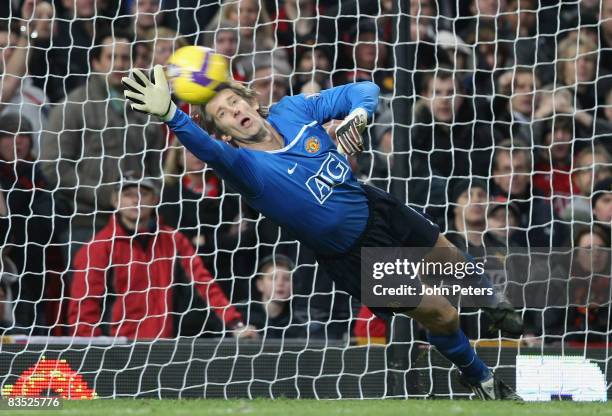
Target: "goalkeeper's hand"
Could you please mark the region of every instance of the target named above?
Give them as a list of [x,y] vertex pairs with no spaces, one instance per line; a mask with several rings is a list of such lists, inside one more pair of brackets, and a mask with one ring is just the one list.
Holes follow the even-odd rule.
[[357,108],[350,113],[336,129],[336,138],[338,142],[338,148],[341,153],[349,155],[354,155],[364,150],[362,134],[367,126],[367,112],[362,108]]
[[153,83],[146,77],[141,70],[135,69],[132,71],[131,78],[123,77],[122,82],[125,88],[124,92],[124,96],[132,102],[131,107],[133,110],[160,117],[164,122],[172,119],[176,110],[176,105],[172,102],[167,80],[162,65],[155,65],[153,72]]

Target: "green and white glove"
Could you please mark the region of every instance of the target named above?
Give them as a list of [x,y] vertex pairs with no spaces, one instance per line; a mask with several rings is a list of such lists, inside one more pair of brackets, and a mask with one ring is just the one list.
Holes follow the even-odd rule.
[[168,121],[172,119],[176,111],[176,105],[172,102],[167,80],[162,65],[156,65],[153,70],[153,83],[148,78],[141,70],[135,69],[132,71],[131,78],[123,77],[122,82],[125,88],[124,92],[124,96],[132,102],[131,107],[133,110],[160,117],[164,121]]
[[354,155],[364,150],[362,134],[365,130],[367,126],[367,120],[368,116],[366,110],[362,108],[357,108],[350,113],[336,129],[336,136],[338,143],[338,150],[342,153],[348,155]]

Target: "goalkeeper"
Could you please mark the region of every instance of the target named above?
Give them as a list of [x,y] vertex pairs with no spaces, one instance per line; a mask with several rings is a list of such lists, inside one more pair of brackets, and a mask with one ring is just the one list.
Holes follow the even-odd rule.
[[[319,263],[340,289],[360,299],[360,247],[452,247],[434,224],[387,193],[376,188],[361,184],[353,177],[349,165],[322,126],[331,119],[344,119],[335,132],[342,152],[352,155],[364,149],[361,135],[377,104],[379,88],[371,82],[355,83],[325,90],[319,94],[285,97],[268,110],[259,106],[255,92],[235,83],[226,84],[203,108],[203,126],[220,140],[215,140],[172,102],[163,67],[156,65],[152,83],[140,70],[134,70],[131,78],[123,78],[126,98],[132,101],[132,109],[160,117],[192,153],[207,163],[245,198],[249,205],[290,232],[315,252]],[[460,369],[462,379],[481,399],[518,399],[515,393],[497,377],[476,355],[459,325],[458,311],[443,296],[424,296],[418,306],[410,309],[371,308],[376,314],[388,318],[391,313],[405,313],[420,322],[428,331],[428,341]],[[513,310],[491,296],[491,306],[486,309],[499,328],[508,332],[521,333],[521,321]],[[457,249],[457,261],[466,260]]]

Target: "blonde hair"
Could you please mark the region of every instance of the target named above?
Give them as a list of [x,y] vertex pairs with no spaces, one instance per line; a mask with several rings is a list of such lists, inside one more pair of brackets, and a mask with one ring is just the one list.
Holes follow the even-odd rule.
[[558,81],[566,85],[566,68],[568,63],[573,63],[581,56],[591,60],[597,60],[596,56],[593,53],[597,52],[597,45],[586,35],[583,33],[573,32],[560,42],[558,49],[558,57],[557,67]]

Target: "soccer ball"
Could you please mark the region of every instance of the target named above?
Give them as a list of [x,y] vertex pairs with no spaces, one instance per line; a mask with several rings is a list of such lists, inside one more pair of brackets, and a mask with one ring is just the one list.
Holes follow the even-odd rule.
[[216,93],[218,88],[229,80],[229,64],[227,59],[222,55],[214,53],[212,49],[199,46],[186,46],[177,50],[169,59],[166,73],[171,82],[174,93],[181,100],[191,104],[204,104],[210,100]]

